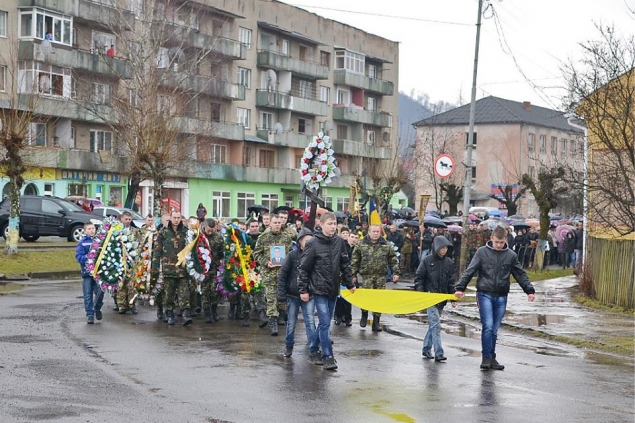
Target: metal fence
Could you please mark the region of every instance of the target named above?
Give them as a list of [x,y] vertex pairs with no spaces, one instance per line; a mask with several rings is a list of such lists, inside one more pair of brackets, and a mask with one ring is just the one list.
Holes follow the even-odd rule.
[[588,236],[588,265],[587,270],[591,275],[596,295],[596,299],[604,303],[616,305],[629,309],[635,309],[635,240],[621,240],[598,238]]

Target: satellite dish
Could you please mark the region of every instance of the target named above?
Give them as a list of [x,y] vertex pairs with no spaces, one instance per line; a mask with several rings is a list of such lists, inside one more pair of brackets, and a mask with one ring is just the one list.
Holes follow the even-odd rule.
[[354,104],[352,103],[351,102],[348,106],[348,112],[351,113],[356,113],[357,110]]
[[275,86],[277,83],[277,76],[276,72],[272,69],[268,69],[270,70],[267,70],[267,83],[268,87],[275,87]]
[[52,54],[52,45],[50,40],[45,39],[41,42],[39,50],[40,54],[39,60],[47,60],[49,59],[51,54]]
[[275,124],[273,128],[274,133],[277,134],[282,133],[284,129],[282,124],[278,122],[278,123]]
[[327,121],[324,122],[323,128],[325,131],[329,131],[333,129],[332,124],[331,122],[327,120]]
[[382,135],[382,139],[384,142],[388,142],[390,138],[390,136],[389,132],[385,131]]

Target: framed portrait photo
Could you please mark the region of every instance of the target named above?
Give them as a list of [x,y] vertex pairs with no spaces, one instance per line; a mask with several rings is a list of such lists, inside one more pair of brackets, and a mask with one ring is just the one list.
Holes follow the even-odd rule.
[[270,247],[270,251],[271,263],[275,266],[282,266],[286,256],[285,246],[281,245],[275,245]]

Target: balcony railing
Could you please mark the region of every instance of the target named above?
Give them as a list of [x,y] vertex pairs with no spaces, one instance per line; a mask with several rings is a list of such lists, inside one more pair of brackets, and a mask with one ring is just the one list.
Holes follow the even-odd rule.
[[246,58],[246,47],[238,41],[201,32],[192,28],[182,26],[161,21],[156,23],[158,31],[162,32],[161,36],[168,39],[167,44],[185,47],[192,47],[197,49],[206,50],[237,60]]
[[318,63],[308,61],[281,54],[273,51],[265,50],[260,50],[257,55],[257,64],[258,66],[272,69],[280,71],[289,71],[298,75],[313,79],[328,79],[329,71],[329,67]]
[[340,154],[348,156],[365,157],[379,159],[389,159],[393,158],[393,154],[391,148],[380,147],[366,143],[351,140],[339,139],[333,139],[333,149],[336,154]]
[[104,55],[92,53],[87,51],[57,47],[53,47],[50,54],[44,55],[40,49],[40,44],[32,41],[19,41],[19,46],[18,59],[27,61],[34,60],[44,61],[53,65],[78,70],[120,78],[127,79],[132,77],[132,67],[126,60],[117,58],[111,58]]
[[179,116],[173,118],[176,126],[181,133],[207,136],[209,137],[233,140],[244,140],[244,127],[238,124],[221,122],[215,122]]
[[103,2],[87,0],[18,0],[18,7],[38,7],[49,10],[72,16],[81,20],[97,22],[107,27],[115,27],[134,28],[136,19],[134,14],[128,10],[115,7],[104,1]]
[[369,77],[343,69],[337,69],[333,71],[334,80],[334,84],[339,85],[346,85],[364,89],[368,91],[378,93],[384,95],[393,95],[394,91],[394,86],[393,82]]
[[177,72],[169,70],[163,70],[160,79],[160,84],[166,86],[179,89],[185,91],[189,91],[209,95],[214,97],[235,100],[245,100],[245,86],[236,84],[227,81],[219,80],[201,76],[188,74],[184,72]]
[[283,132],[277,133],[271,129],[259,129],[257,132],[257,136],[273,145],[295,148],[306,148],[313,138],[313,135],[304,134],[300,134],[293,132]]
[[380,113],[368,111],[360,108],[351,108],[347,106],[337,106],[333,105],[333,119],[336,120],[360,123],[383,127],[392,127],[392,115],[387,113]]
[[256,103],[256,107],[266,107],[293,111],[306,114],[321,116],[327,116],[327,104],[316,100],[306,98],[290,96],[291,94],[272,91],[257,90]]

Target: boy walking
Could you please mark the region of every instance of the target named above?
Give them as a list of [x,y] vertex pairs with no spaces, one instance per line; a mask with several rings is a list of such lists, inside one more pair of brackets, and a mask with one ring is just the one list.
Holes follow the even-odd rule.
[[96,232],[96,228],[94,224],[89,222],[84,225],[84,236],[79,242],[76,248],[76,259],[80,265],[82,277],[82,287],[84,300],[84,304],[87,320],[87,324],[93,324],[95,319],[102,320],[102,314],[101,310],[103,303],[104,292],[102,291],[100,286],[95,280],[91,274],[86,268],[87,256],[91,248],[92,240]]
[[[309,360],[314,364],[323,365],[326,370],[337,370],[337,363],[333,356],[330,334],[330,323],[333,317],[336,299],[339,294],[340,276],[343,284],[354,294],[355,288],[352,279],[350,260],[344,240],[340,237],[336,236],[337,224],[336,216],[331,212],[325,212],[320,218],[321,227],[315,230],[314,239],[306,245],[302,253],[299,266],[298,285],[301,300],[305,303],[309,301],[312,294],[318,314],[318,327],[309,345]],[[317,351],[321,346],[322,356]]]

